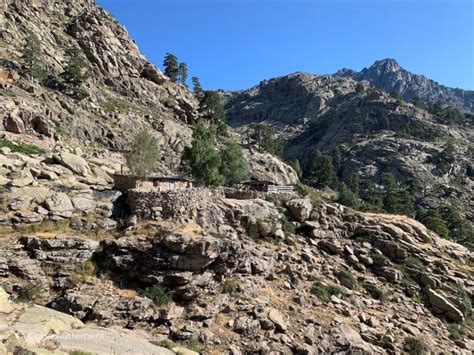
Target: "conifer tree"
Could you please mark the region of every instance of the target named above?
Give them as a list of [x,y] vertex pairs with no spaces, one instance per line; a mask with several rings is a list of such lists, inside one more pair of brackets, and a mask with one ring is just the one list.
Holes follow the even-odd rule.
[[180,63],[178,67],[178,81],[185,86],[187,86],[186,82],[187,80],[188,75],[187,72],[187,64],[185,63]]
[[246,161],[242,150],[240,146],[236,141],[232,139],[228,139],[225,144],[221,152],[221,159],[222,163],[220,168],[220,172],[224,179],[226,186],[233,186],[248,179],[248,169]]
[[219,95],[216,91],[206,91],[202,100],[200,104],[200,110],[202,117],[212,124],[216,126],[217,130],[217,134],[220,136],[227,136],[227,128],[226,123],[225,110]]
[[80,48],[78,47],[72,47],[66,50],[66,64],[63,72],[61,76],[66,87],[68,94],[78,99],[82,99],[88,95],[86,91],[82,87],[83,83],[87,80],[88,76],[87,69],[87,61]]
[[22,57],[24,61],[26,70],[28,74],[40,81],[46,80],[46,71],[44,67],[41,50],[41,45],[39,40],[34,34],[30,34],[23,49]]
[[333,166],[332,157],[323,154],[317,149],[313,151],[311,156],[307,164],[306,169],[305,179],[311,184],[318,188],[322,188],[327,186],[334,187],[337,181],[337,177],[334,170]]
[[214,186],[218,186],[222,184],[224,180],[223,176],[220,174],[219,169],[221,165],[221,160],[219,152],[216,149],[216,130],[215,126],[206,124],[201,120],[194,126],[193,138],[191,147],[186,147],[183,153],[182,160],[188,164],[195,178],[207,185]]
[[179,70],[178,65],[178,61],[176,56],[168,52],[167,54],[166,52],[165,58],[163,63],[164,69],[164,74],[169,77],[171,81],[176,83],[178,80]]
[[199,79],[198,77],[192,77],[193,89],[195,95],[199,100],[203,98],[204,94],[204,92]]

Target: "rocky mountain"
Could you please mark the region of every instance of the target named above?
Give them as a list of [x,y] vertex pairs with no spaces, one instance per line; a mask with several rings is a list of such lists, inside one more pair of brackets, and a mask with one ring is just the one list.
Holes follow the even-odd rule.
[[384,59],[376,61],[368,68],[364,68],[359,72],[346,68],[340,70],[334,75],[344,77],[349,77],[359,81],[366,81],[371,85],[388,93],[400,92],[407,101],[411,101],[417,95],[424,103],[435,102],[445,106],[451,106],[462,110],[474,112],[474,91],[452,88],[444,86],[422,75],[414,74],[401,67],[395,59]]
[[[259,85],[243,91],[222,93],[226,106],[227,117],[230,125],[243,133],[253,123],[264,123],[277,128],[278,135],[283,142],[283,156],[288,160],[300,159],[304,170],[314,148],[328,154],[340,150],[338,176],[347,176],[356,171],[362,178],[381,185],[383,173],[392,173],[400,183],[417,185],[416,200],[417,207],[433,208],[450,203],[458,207],[463,214],[473,221],[474,207],[472,203],[472,165],[473,157],[472,143],[474,136],[472,120],[457,120],[432,114],[424,109],[393,98],[388,94],[365,84],[361,85],[353,79],[336,75],[314,75],[297,72],[286,76],[263,81]],[[437,162],[452,144],[454,151],[448,164],[442,170]]]
[[[468,355],[473,347],[472,302],[474,291],[472,251],[443,238],[407,216],[360,212],[330,201],[331,193],[300,185],[296,172],[278,157],[262,151],[240,134],[249,123],[266,122],[280,128],[287,158],[301,157],[303,164],[314,147],[325,151],[339,145],[343,154],[342,169],[357,169],[376,181],[387,168],[400,179],[424,179],[427,204],[451,201],[471,213],[472,168],[467,154],[472,136],[471,126],[463,120],[453,122],[397,100],[369,86],[360,87],[354,79],[297,73],[263,82],[253,89],[236,93],[222,92],[232,126],[228,133],[244,146],[251,177],[297,187],[294,194],[274,194],[238,189],[195,186],[163,191],[144,182],[128,190],[114,185],[112,175],[123,170],[125,152],[132,136],[144,128],[160,139],[163,175],[181,172],[181,152],[190,142],[198,112],[198,100],[186,87],[172,82],[144,58],[123,27],[113,17],[90,0],[43,1],[39,0],[3,0],[0,7],[0,354],[98,354],[123,353],[176,355],[277,353],[281,354],[442,352]],[[67,52],[73,46],[83,55],[90,74],[83,84],[83,97],[73,97],[61,87]],[[36,35],[47,75],[42,81],[28,73],[22,56],[26,41]],[[455,146],[455,162],[442,175],[429,158],[443,151],[449,139]]]

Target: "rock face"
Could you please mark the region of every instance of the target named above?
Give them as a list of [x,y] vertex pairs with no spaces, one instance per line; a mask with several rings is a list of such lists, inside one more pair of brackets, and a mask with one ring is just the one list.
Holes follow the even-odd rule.
[[338,71],[335,75],[343,77],[349,77],[359,81],[366,81],[375,87],[383,90],[388,93],[396,91],[400,92],[403,96],[408,101],[417,95],[424,103],[437,102],[441,104],[455,107],[461,110],[474,111],[474,92],[457,88],[452,88],[441,85],[434,81],[427,78],[423,75],[417,75],[410,72],[401,67],[395,59],[385,59],[376,61],[373,65],[358,72],[345,68]]
[[[313,151],[317,149],[326,154],[338,154],[339,164],[336,172],[341,178],[356,173],[364,180],[369,180],[375,184],[381,184],[385,173],[392,173],[401,184],[415,184],[418,188],[416,193],[417,203],[422,208],[435,208],[447,203],[453,204],[470,219],[474,219],[474,211],[471,203],[473,182],[470,153],[467,148],[474,137],[472,119],[459,120],[439,117],[409,103],[399,102],[384,92],[346,77],[330,75],[314,75],[297,72],[286,76],[263,81],[259,85],[243,91],[223,93],[228,121],[238,132],[246,132],[250,123],[261,122],[266,123],[276,128],[284,147],[283,155],[287,161],[299,160],[304,172]],[[442,167],[437,163],[449,150],[450,145],[438,137],[447,137],[454,142],[454,151],[446,166]],[[450,181],[457,181],[454,187]]]

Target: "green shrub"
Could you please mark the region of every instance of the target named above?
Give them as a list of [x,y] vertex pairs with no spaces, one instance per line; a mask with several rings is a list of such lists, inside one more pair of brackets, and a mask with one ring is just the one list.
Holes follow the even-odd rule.
[[144,109],[124,99],[115,97],[113,98],[112,98],[107,101],[101,103],[100,105],[104,110],[105,111],[110,113],[113,112],[131,112],[144,113]]
[[160,153],[160,146],[157,138],[147,131],[145,130],[136,135],[131,143],[130,151],[125,155],[127,165],[133,175],[144,178],[156,171],[159,165]]
[[22,287],[19,291],[17,299],[17,301],[22,302],[31,302],[41,294],[43,290],[43,284],[39,281],[35,281],[37,282],[29,282]]
[[407,352],[408,354],[413,355],[420,355],[425,354],[429,351],[426,345],[422,340],[411,337],[406,337],[403,344],[403,350]]
[[228,279],[223,283],[222,287],[222,291],[223,293],[232,294],[236,293],[239,290],[240,286],[237,280],[233,279]]
[[72,285],[76,285],[83,282],[88,279],[88,278],[96,275],[96,267],[95,263],[91,260],[86,260],[80,265],[76,267],[74,273],[72,273],[69,279]]
[[93,355],[93,353],[85,351],[79,350],[74,350],[68,353],[71,355]]
[[386,301],[388,297],[387,293],[382,289],[372,284],[364,284],[364,288],[370,295],[372,297],[382,302]]
[[352,273],[346,270],[341,270],[337,272],[336,271],[335,275],[342,285],[350,289],[355,289],[357,286],[357,282],[356,278],[352,275]]
[[32,145],[19,142],[13,142],[9,140],[5,139],[0,139],[0,148],[5,147],[10,148],[11,152],[16,152],[28,155],[36,155],[44,153],[44,150],[35,145]]
[[160,285],[152,285],[154,286],[147,287],[145,290],[145,296],[153,301],[157,306],[165,305],[171,302],[171,299],[170,294],[168,289]]
[[16,97],[16,94],[8,90],[7,90],[0,88],[0,94],[1,96],[10,97]]
[[282,229],[285,234],[286,235],[291,234],[295,234],[295,232],[296,230],[294,225],[284,217],[281,219]]
[[311,289],[310,292],[314,295],[318,297],[322,302],[326,303],[330,301],[332,295],[338,295],[343,294],[343,290],[339,287],[335,285],[325,285],[318,281],[313,284]]
[[296,191],[300,197],[305,197],[309,198],[313,206],[314,207],[315,207],[319,206],[322,202],[322,197],[321,193],[317,190],[313,188],[303,184],[298,184],[295,188]]
[[462,325],[460,324],[456,324],[452,323],[447,326],[447,328],[450,334],[450,337],[454,340],[461,340],[465,335],[465,331]]
[[204,344],[198,341],[199,340],[195,338],[191,338],[191,340],[187,343],[187,347],[191,350],[201,354],[202,352],[203,354],[206,350],[206,348]]

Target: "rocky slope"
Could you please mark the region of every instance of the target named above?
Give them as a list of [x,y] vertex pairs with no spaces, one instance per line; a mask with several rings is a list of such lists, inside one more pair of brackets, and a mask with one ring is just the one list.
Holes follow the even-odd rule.
[[[73,316],[81,321],[78,332],[88,332],[83,323],[146,331],[147,337],[162,345],[185,344],[209,353],[232,354],[275,351],[283,354],[300,353],[306,354],[360,351],[371,353],[399,353],[411,338],[418,339],[430,350],[468,354],[473,345],[472,326],[469,322],[473,290],[472,255],[465,248],[439,238],[420,224],[405,217],[357,213],[338,205],[312,202],[306,198],[273,198],[272,202],[257,198],[242,200],[226,198],[217,190],[202,190],[208,198],[195,200],[196,214],[177,205],[166,219],[140,223],[134,230],[109,232],[95,241],[79,230],[65,229],[62,233],[38,231],[25,235],[18,231],[2,236],[0,267],[3,287],[14,297],[21,299],[27,295],[50,308]],[[11,348],[10,338],[19,338],[19,348],[29,345],[28,334],[21,322],[2,333],[4,343]],[[53,341],[72,328],[55,329],[50,350],[72,349],[70,342]],[[103,354],[102,348],[75,342],[73,346]],[[41,285],[41,293],[33,293],[31,285]],[[196,192],[185,191],[179,200]],[[49,317],[50,311],[45,311],[42,319]]]
[[[126,31],[111,15],[90,0],[53,2],[6,0],[0,6],[0,131],[8,131],[7,139],[32,142],[48,150],[59,150],[79,147],[89,154],[104,154],[105,150],[121,151],[127,148],[132,136],[144,129],[149,130],[159,139],[162,151],[161,157],[163,171],[176,174],[180,168],[182,150],[191,143],[192,125],[198,117],[198,101],[190,90],[183,86],[172,82],[144,57]],[[72,47],[78,47],[86,57],[89,77],[84,86],[89,96],[81,100],[73,99],[57,88],[59,78],[65,66],[65,52]],[[27,39],[33,35],[39,39],[41,55],[48,77],[43,85],[26,73],[21,56]],[[260,170],[277,171],[284,170],[285,177],[276,174],[275,179],[297,179],[292,169],[273,159],[264,160],[249,153],[248,157]]]
[[368,68],[364,68],[359,72],[346,68],[340,70],[334,75],[344,77],[349,77],[359,81],[366,81],[371,85],[388,93],[400,92],[407,101],[411,101],[417,95],[424,103],[436,102],[444,106],[448,105],[466,111],[474,111],[474,91],[452,88],[441,85],[434,81],[429,79],[423,75],[417,75],[410,72],[401,67],[397,61],[393,59],[383,59],[375,62]]
[[[383,92],[366,85],[362,86],[352,79],[339,76],[296,73],[286,76],[267,80],[248,90],[223,93],[230,126],[244,132],[250,123],[261,122],[276,127],[284,148],[285,159],[299,159],[304,167],[314,148],[329,153],[338,147],[341,151],[340,176],[348,176],[352,172],[358,172],[362,178],[369,179],[377,184],[381,183],[383,172],[391,172],[401,183],[412,183],[418,186],[417,203],[420,207],[436,207],[441,204],[454,203],[471,221],[474,216],[472,200],[472,143],[474,136],[472,122],[459,122],[436,116],[411,104],[398,101]],[[453,157],[447,170],[441,171],[435,162],[448,145],[448,141],[454,145]]]
[[[333,353],[400,353],[415,345],[436,352],[468,354],[473,347],[472,302],[474,291],[473,255],[462,246],[443,240],[417,222],[406,217],[363,213],[321,199],[317,191],[307,189],[299,195],[246,194],[222,189],[195,188],[166,194],[141,188],[124,193],[113,189],[110,175],[121,170],[124,149],[132,134],[146,127],[161,139],[165,172],[177,173],[182,149],[188,144],[197,115],[197,101],[187,88],[173,83],[144,59],[122,26],[90,0],[48,1],[5,0],[0,7],[0,200],[0,353],[70,354],[84,351],[99,354],[122,353],[156,354]],[[226,93],[231,123],[238,128],[262,120],[281,127],[288,157],[300,156],[298,150],[318,147],[324,150],[339,144],[348,149],[344,166],[359,168],[376,179],[386,167],[395,166],[399,177],[422,172],[427,186],[461,176],[469,162],[464,152],[473,136],[469,127],[455,126],[410,105],[398,103],[383,93],[366,87],[361,93],[353,79],[296,73],[286,78],[272,79],[247,92]],[[20,55],[26,39],[33,31],[40,39],[43,54],[52,83],[62,70],[65,49],[77,44],[85,54],[91,75],[85,86],[90,96],[79,101],[26,75]],[[299,181],[293,170],[272,155],[248,150],[246,154],[252,176],[294,185]],[[442,149],[444,143],[418,134],[449,134],[456,142],[457,161],[446,177],[419,160]],[[470,209],[468,187],[453,185],[452,195],[444,197]],[[407,123],[414,129],[408,136],[399,137],[399,128]]]

